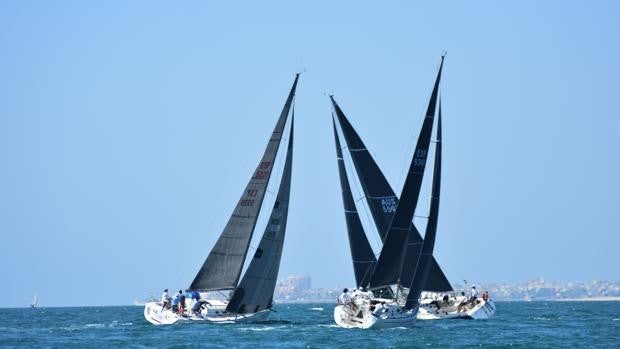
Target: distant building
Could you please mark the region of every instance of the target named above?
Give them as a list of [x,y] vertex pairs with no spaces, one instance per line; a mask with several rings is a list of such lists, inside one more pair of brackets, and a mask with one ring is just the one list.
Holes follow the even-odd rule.
[[290,276],[278,282],[277,287],[280,291],[285,292],[300,292],[311,289],[311,278],[308,276]]

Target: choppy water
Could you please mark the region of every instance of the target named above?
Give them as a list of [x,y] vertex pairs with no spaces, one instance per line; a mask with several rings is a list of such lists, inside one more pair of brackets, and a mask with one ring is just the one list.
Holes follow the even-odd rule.
[[620,302],[498,302],[496,316],[489,320],[478,321],[468,320],[418,321],[414,327],[383,330],[347,330],[337,327],[333,321],[333,304],[281,304],[276,306],[268,321],[256,324],[225,324],[185,323],[168,326],[153,326],[144,320],[141,307],[101,307],[18,309],[2,309],[3,319],[0,325],[0,347],[44,347],[67,348],[102,347],[134,347],[139,348],[156,347],[195,348],[203,347],[224,348],[248,347],[293,348],[322,348],[341,347],[358,348],[417,347],[421,348],[472,347],[546,347],[550,348],[571,347],[602,347],[620,348]]

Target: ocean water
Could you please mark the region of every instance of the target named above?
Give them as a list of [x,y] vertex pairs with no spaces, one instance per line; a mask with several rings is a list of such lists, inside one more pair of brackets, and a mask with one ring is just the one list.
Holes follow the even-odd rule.
[[184,323],[167,326],[154,326],[145,321],[142,314],[143,307],[118,307],[27,308],[3,309],[3,320],[0,325],[0,347],[97,348],[145,348],[156,347],[191,348],[339,348],[424,348],[479,347],[566,348],[583,347],[620,348],[620,302],[498,302],[496,316],[489,320],[458,320],[418,321],[414,327],[379,330],[348,330],[337,327],[333,320],[333,304],[277,304],[268,321],[254,324],[230,324]]

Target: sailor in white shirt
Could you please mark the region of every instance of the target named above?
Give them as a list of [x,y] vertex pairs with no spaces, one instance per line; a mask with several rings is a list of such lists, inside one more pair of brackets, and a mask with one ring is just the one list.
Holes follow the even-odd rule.
[[477,298],[477,293],[476,286],[474,285],[472,285],[471,292],[471,299],[473,300]]
[[381,302],[380,304],[376,305],[375,309],[373,312],[373,314],[377,316],[381,316],[386,310],[385,302]]
[[346,305],[351,303],[351,295],[349,295],[348,290],[349,289],[345,288],[339,298],[340,303]]
[[163,294],[161,300],[161,302],[163,306],[163,308],[169,307],[171,301],[171,297],[168,292],[168,288],[164,289]]

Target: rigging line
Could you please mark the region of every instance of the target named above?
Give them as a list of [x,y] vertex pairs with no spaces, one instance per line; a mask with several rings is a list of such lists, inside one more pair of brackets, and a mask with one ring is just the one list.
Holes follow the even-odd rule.
[[453,261],[449,258],[447,254],[442,253],[441,248],[437,249],[435,249],[437,253],[437,254],[441,255],[441,260],[447,260],[449,265],[454,271],[457,275],[459,279],[464,281],[466,285],[467,283],[466,279],[463,276],[459,269]]

